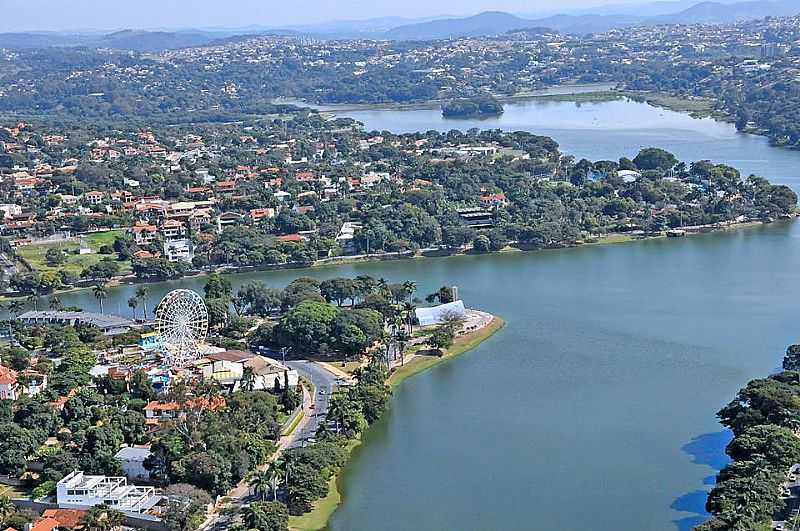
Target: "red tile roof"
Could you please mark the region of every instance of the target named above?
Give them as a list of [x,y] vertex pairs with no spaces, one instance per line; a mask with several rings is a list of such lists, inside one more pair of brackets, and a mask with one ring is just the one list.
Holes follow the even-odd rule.
[[17,372],[7,367],[0,365],[0,384],[11,385],[17,383]]

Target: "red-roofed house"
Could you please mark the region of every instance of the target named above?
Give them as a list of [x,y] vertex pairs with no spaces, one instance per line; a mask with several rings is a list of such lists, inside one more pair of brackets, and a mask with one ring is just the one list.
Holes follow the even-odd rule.
[[86,514],[86,511],[75,509],[47,509],[42,513],[42,517],[46,519],[49,518],[57,521],[60,528],[73,529],[83,528],[81,521]]
[[16,371],[7,367],[0,365],[0,399],[16,400],[18,397],[18,384],[17,379],[18,375]]
[[275,208],[259,208],[250,210],[249,214],[253,222],[257,222],[266,219],[275,218]]
[[480,200],[483,205],[491,207],[505,207],[507,204],[507,199],[503,191],[498,193],[490,193],[482,195]]

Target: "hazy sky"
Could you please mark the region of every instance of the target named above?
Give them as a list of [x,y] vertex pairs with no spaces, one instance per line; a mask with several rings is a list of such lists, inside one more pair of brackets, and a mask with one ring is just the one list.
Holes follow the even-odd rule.
[[[0,32],[47,30],[150,28],[273,26],[321,22],[330,20],[361,19],[388,15],[409,17],[432,16],[444,14],[468,15],[487,10],[499,10],[520,13],[552,12],[569,8],[611,3],[607,0],[473,0],[279,0],[0,0]],[[634,3],[638,0],[624,0],[625,3]]]

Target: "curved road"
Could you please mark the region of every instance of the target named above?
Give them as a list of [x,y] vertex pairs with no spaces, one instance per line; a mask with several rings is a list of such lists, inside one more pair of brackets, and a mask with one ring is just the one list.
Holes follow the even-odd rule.
[[319,423],[323,420],[328,409],[331,394],[332,394],[337,383],[337,377],[333,374],[319,365],[311,361],[304,360],[286,361],[286,365],[298,371],[298,373],[313,384],[315,395],[312,400],[315,405],[314,413],[310,420],[303,425],[300,433],[295,439],[293,446],[300,446],[309,438],[315,437]]

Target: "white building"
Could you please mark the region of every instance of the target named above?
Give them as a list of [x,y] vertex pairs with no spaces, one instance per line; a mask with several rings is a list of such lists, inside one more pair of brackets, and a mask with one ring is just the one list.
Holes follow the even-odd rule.
[[81,471],[74,471],[58,482],[56,492],[58,508],[87,509],[100,504],[105,504],[112,508],[122,512],[134,514],[146,512],[158,503],[162,497],[156,495],[154,487],[147,487],[128,485],[126,477],[92,476],[86,475]]
[[19,215],[22,213],[22,206],[15,204],[0,204],[0,209],[3,213],[5,218],[9,219]]
[[164,242],[164,256],[171,262],[184,262],[191,263],[194,257],[194,245],[192,241],[188,239],[177,239],[175,240],[169,240]]
[[419,322],[420,326],[429,326],[443,323],[450,318],[455,317],[462,319],[466,319],[466,311],[462,300],[456,300],[456,301],[429,308],[418,308],[414,311]]
[[206,381],[214,381],[235,391],[241,388],[243,377],[246,369],[251,370],[253,377],[252,386],[253,390],[273,389],[276,385],[282,389],[286,381],[290,387],[296,387],[299,382],[299,375],[296,370],[286,366],[274,359],[248,352],[230,350],[207,354],[195,362],[194,367]]

